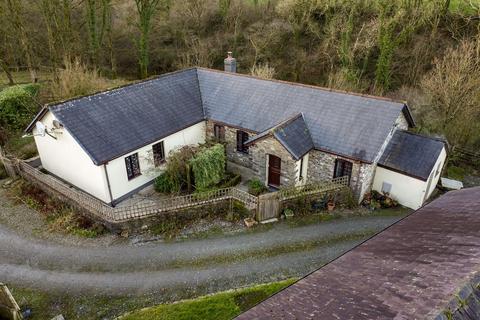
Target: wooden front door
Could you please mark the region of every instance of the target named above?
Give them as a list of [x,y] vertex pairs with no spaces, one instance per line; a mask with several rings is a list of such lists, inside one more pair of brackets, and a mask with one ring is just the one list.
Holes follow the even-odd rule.
[[268,178],[268,185],[274,187],[279,187],[280,185],[281,165],[281,159],[278,157],[269,154]]

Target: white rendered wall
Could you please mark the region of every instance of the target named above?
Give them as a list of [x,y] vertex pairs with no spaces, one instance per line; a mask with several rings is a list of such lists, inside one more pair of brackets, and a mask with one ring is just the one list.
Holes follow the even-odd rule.
[[[392,186],[390,194],[391,197],[396,200],[402,205],[413,209],[417,209],[421,207],[426,199],[431,195],[436,186],[441,175],[441,171],[445,162],[446,156],[446,151],[443,149],[436,162],[429,177],[432,179],[429,190],[426,190],[428,185],[428,180],[424,181],[377,166],[373,186],[373,190],[380,192],[382,191],[382,186],[383,182],[390,183]],[[438,167],[440,172],[436,174]],[[425,197],[425,192],[428,195]]]
[[418,209],[423,203],[424,194],[427,184],[427,182],[396,172],[377,166],[373,186],[373,190],[380,192],[382,191],[382,187],[383,181],[392,185],[390,195],[394,199],[404,206],[414,209]]
[[[110,199],[103,166],[96,166],[91,159],[65,128],[60,130],[56,130],[55,139],[47,135],[34,137],[39,154],[42,162],[42,166],[48,171],[80,189],[88,193],[105,202],[109,203]],[[47,127],[49,131],[53,128],[52,122],[56,117],[49,111],[40,121]],[[33,133],[37,133],[34,128]]]
[[[110,161],[107,165],[107,170],[113,199],[115,200],[144,185],[153,180],[160,172],[162,168],[154,168],[153,161],[152,145],[164,140],[164,148],[167,159],[169,153],[173,150],[186,145],[195,145],[205,142],[206,132],[206,123],[203,121],[173,134],[125,155]],[[125,162],[125,157],[138,152],[140,165],[141,175],[130,180],[128,180]]]
[[297,161],[296,164],[296,170],[297,174],[296,181],[297,179],[296,185],[304,185],[307,181],[307,175],[308,165],[309,153],[307,153],[301,158],[303,159],[302,178],[300,181],[300,174],[301,160]]

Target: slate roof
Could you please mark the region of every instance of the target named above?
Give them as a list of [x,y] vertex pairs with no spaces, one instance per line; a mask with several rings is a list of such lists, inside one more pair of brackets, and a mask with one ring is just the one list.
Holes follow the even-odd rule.
[[50,107],[51,111],[91,157],[95,164],[101,164],[160,139],[165,136],[204,120],[204,116],[195,69],[190,69],[136,84],[94,95],[69,101]]
[[272,136],[276,138],[295,159],[298,160],[315,147],[314,145],[302,113],[295,116],[255,136],[249,139],[245,144],[251,144],[268,136]]
[[[90,156],[96,165],[102,164],[203,120],[209,119],[256,132],[262,132],[302,112],[303,119],[285,130],[286,136],[278,134],[277,138],[290,148],[293,155],[298,156],[310,145],[309,139],[303,132],[309,131],[311,141],[316,149],[367,162],[374,160],[399,115],[403,112],[413,127],[414,123],[406,104],[381,98],[338,92],[321,88],[285,82],[264,80],[247,76],[200,68],[193,68],[160,76],[154,79],[101,93],[64,102],[48,107]],[[39,113],[27,130],[31,130],[36,120],[43,116],[47,109]]]
[[240,315],[237,319],[346,319],[432,319],[446,310],[449,303],[459,289],[465,286],[480,269],[480,187],[449,192],[333,261]]
[[445,145],[444,141],[437,139],[420,135],[406,131],[401,130],[397,130],[394,134],[386,149],[380,159],[377,165],[420,179],[424,181],[428,180],[430,174],[441,152]]
[[367,162],[373,162],[390,132],[396,120],[403,111],[411,121],[407,107],[404,103],[366,96],[343,93],[315,87],[278,81],[270,81],[246,76],[203,69],[197,70],[203,104],[207,118],[258,132],[262,132],[299,113],[303,113],[306,125],[309,129],[315,148]]

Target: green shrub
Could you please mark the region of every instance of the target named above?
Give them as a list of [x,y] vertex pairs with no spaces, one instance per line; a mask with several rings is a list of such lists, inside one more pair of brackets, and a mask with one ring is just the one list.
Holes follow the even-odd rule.
[[175,189],[174,183],[170,178],[169,174],[168,173],[164,172],[154,180],[154,187],[157,192],[164,193],[171,193],[173,189]]
[[256,178],[249,180],[248,185],[249,193],[250,193],[257,196],[264,193],[268,191],[268,190],[264,184],[263,182]]
[[22,129],[31,121],[37,110],[35,99],[38,93],[39,85],[28,84],[30,85],[17,85],[9,87],[0,92],[0,126],[6,128],[15,130]]
[[219,184],[224,177],[226,160],[224,146],[220,144],[215,145],[205,149],[201,149],[190,161],[195,181],[195,186],[197,191],[205,191]]
[[459,180],[463,180],[466,173],[465,169],[461,167],[453,166],[449,166],[447,169],[447,176],[452,179]]

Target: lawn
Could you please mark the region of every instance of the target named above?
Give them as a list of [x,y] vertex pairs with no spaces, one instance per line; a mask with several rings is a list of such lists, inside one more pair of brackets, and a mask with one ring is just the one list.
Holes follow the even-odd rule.
[[178,320],[213,319],[217,320],[226,319],[231,319],[284,288],[295,282],[296,278],[283,281],[260,285],[252,287],[224,292],[189,300],[185,300],[174,303],[161,305],[136,311],[120,318],[123,320]]

